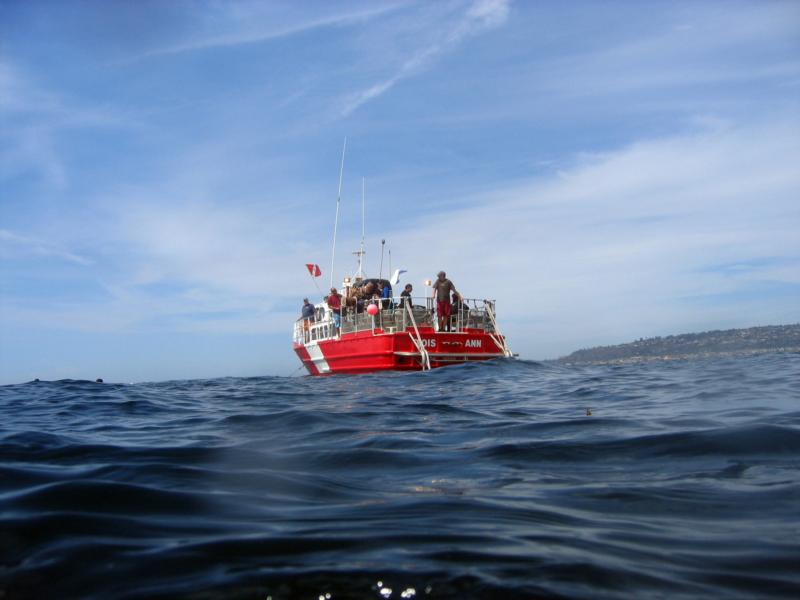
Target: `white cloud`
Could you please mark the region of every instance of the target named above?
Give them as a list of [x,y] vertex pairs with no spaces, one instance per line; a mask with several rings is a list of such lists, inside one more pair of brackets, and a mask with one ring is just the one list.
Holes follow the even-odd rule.
[[204,20],[210,25],[201,28],[201,32],[190,38],[175,44],[149,50],[123,62],[130,62],[151,57],[189,52],[193,51],[261,43],[313,31],[317,29],[357,25],[398,9],[398,5],[388,4],[345,13],[331,14],[309,19],[303,14],[299,19],[288,13],[277,14],[273,5],[261,2],[218,5],[213,17]]
[[[466,295],[498,298],[501,319],[516,325],[511,337],[528,353],[546,354],[566,351],[579,340],[600,339],[615,343],[655,332],[689,331],[698,323],[730,322],[733,311],[723,303],[699,307],[703,299],[727,294],[740,311],[737,324],[757,324],[759,319],[779,321],[792,301],[760,294],[757,311],[742,297],[757,284],[797,285],[800,261],[800,212],[797,201],[800,184],[800,131],[795,121],[763,126],[687,135],[642,142],[600,156],[585,158],[562,174],[470,199],[472,207],[427,217],[410,229],[386,233],[414,251],[403,259],[417,281],[430,276],[444,267]],[[738,261],[756,265],[743,274],[720,267]],[[800,307],[793,310],[800,320]]]
[[[412,51],[410,58],[403,60],[392,74],[362,90],[349,94],[344,100],[340,111],[342,116],[347,116],[367,102],[379,97],[391,89],[399,82],[414,75],[423,70],[442,55],[452,50],[466,39],[502,25],[507,19],[509,8],[507,0],[478,0],[453,21],[438,26],[435,35],[427,35],[432,41]],[[425,22],[424,27],[430,26]]]
[[166,283],[200,285],[238,295],[278,295],[287,280],[297,284],[301,283],[303,259],[298,249],[304,245],[302,237],[294,235],[301,223],[283,217],[275,211],[238,208],[234,206],[196,201],[179,201],[166,204],[126,204],[116,219],[120,239],[137,259],[135,274],[137,284]]
[[65,249],[58,243],[49,242],[44,240],[20,235],[5,229],[0,229],[0,257],[6,259],[24,257],[42,257],[55,258],[80,265],[87,266],[92,264],[91,260],[80,255]]
[[6,179],[21,174],[33,173],[53,187],[62,190],[68,183],[67,171],[63,159],[57,151],[53,131],[47,127],[37,127],[33,126],[20,129],[0,136],[4,146],[0,152],[0,180]]
[[54,96],[40,90],[25,78],[8,60],[0,59],[0,114],[4,113],[10,115],[14,113],[49,111],[59,108],[59,102]]
[[60,137],[68,130],[90,128],[109,128],[120,129],[137,127],[137,122],[133,115],[117,113],[98,106],[87,107],[68,100],[38,83],[8,61],[0,59],[0,120],[4,124],[0,131],[0,181],[20,175],[33,174],[53,188],[62,190],[69,185],[69,174],[63,154],[64,150],[59,150]]
[[[626,95],[626,106],[631,102],[630,93],[650,89],[659,89],[670,94],[671,101],[676,91],[691,86],[706,88],[723,83],[737,83],[749,81],[794,80],[800,75],[800,60],[765,59],[764,53],[772,43],[796,35],[799,14],[796,5],[774,3],[755,6],[745,6],[732,12],[716,6],[693,6],[682,15],[689,22],[683,26],[657,30],[580,54],[565,53],[564,57],[543,65],[541,85],[543,89],[572,96],[594,97],[605,94]],[[669,16],[680,19],[680,10]]]
[[[529,357],[553,356],[592,343],[612,343],[650,335],[714,327],[778,322],[800,317],[790,298],[774,297],[758,290],[761,285],[797,285],[800,267],[800,210],[798,206],[800,147],[797,122],[791,120],[747,128],[719,127],[693,134],[643,141],[603,154],[577,157],[574,165],[556,174],[470,197],[463,208],[449,208],[403,228],[381,233],[395,245],[395,262],[409,269],[407,277],[421,293],[421,282],[443,267],[467,296],[497,298],[500,319],[517,350]],[[217,201],[207,192],[213,152],[204,168],[193,161],[171,181],[120,195],[97,231],[98,242],[116,266],[101,275],[112,300],[87,306],[50,306],[47,312],[72,328],[146,330],[155,323],[174,331],[245,333],[285,331],[294,317],[293,302],[313,290],[302,264],[317,261],[323,266],[322,289],[327,283],[328,238],[317,235],[328,228],[317,216],[299,223],[297,210],[272,198],[259,205]],[[17,308],[17,316],[42,323],[36,310]],[[191,173],[206,174],[191,187]],[[703,300],[728,296],[725,302]],[[7,231],[3,239],[17,240]]]

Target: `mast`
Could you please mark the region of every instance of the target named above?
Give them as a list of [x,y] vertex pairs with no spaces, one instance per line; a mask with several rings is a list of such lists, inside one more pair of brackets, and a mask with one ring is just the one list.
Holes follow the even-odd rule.
[[342,185],[344,160],[345,156],[347,138],[345,136],[341,160],[339,182],[336,209],[336,214],[334,226],[333,241],[330,276],[330,287],[333,287],[334,279],[335,250],[336,246],[336,236],[337,232],[340,208],[340,204]]
[[358,276],[363,278],[363,261],[365,241],[365,178],[362,177],[362,233],[359,253],[359,257]]
[[382,238],[381,243],[381,256],[379,272],[379,278],[382,279],[382,269],[383,265],[384,249],[386,240]]

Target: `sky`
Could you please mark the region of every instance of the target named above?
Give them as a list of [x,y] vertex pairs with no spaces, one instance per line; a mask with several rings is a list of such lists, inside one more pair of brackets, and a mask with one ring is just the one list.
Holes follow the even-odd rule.
[[304,296],[321,299],[303,264],[320,264],[322,290],[330,284],[332,240],[342,146],[347,141],[333,282],[353,273],[360,238],[362,178],[366,189],[366,270],[373,277],[380,269],[380,239],[417,291],[442,268],[466,297],[496,299],[499,323],[513,351],[526,359],[549,359],[581,348],[686,332],[800,322],[800,2],[710,1],[515,2],[502,0],[420,2],[0,1],[0,384],[63,378],[128,381],[299,374],[290,334]]

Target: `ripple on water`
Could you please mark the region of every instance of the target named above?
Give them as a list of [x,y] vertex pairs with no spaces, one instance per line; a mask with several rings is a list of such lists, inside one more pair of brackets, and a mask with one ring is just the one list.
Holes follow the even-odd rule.
[[800,488],[800,355],[763,355],[736,359],[587,367],[500,361],[420,373],[321,378],[256,377],[121,385],[69,380],[0,386],[0,597],[228,598],[466,598],[797,597],[800,585],[796,523]]

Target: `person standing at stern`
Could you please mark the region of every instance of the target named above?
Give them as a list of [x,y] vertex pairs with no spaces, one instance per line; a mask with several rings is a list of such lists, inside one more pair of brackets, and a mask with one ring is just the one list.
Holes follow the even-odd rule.
[[305,329],[308,329],[311,321],[314,321],[315,313],[314,306],[310,302],[308,298],[303,298],[303,305],[301,311],[301,316],[304,322]]
[[314,321],[315,315],[315,310],[314,305],[311,304],[308,298],[303,298],[303,305],[301,311],[301,316],[303,323],[304,336],[306,343],[309,341],[309,333],[311,322]]
[[451,293],[457,293],[455,286],[450,280],[446,278],[446,272],[440,271],[437,276],[436,280],[433,284],[433,289],[436,294],[437,305],[438,331],[450,331],[451,299]]

